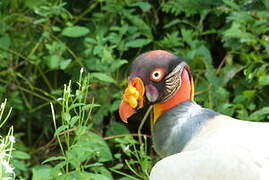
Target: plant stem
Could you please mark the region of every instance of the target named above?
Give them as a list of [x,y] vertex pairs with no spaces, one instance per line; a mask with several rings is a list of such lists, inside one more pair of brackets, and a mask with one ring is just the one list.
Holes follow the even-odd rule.
[[142,144],[141,133],[142,129],[144,124],[152,109],[152,106],[150,106],[147,111],[141,122],[139,126],[138,131],[139,137],[138,135],[139,141],[139,143]]

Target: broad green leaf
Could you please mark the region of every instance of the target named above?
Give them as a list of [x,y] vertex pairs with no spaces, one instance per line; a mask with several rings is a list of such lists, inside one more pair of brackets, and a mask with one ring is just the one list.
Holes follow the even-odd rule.
[[249,99],[253,98],[257,93],[256,90],[245,90],[244,92],[243,90],[243,95]]
[[137,6],[144,12],[146,12],[150,10],[151,6],[152,5],[147,2],[137,2],[131,5],[132,6]]
[[79,116],[75,116],[71,118],[70,123],[70,127],[73,127],[80,118]]
[[41,163],[44,164],[51,161],[61,160],[65,160],[66,158],[63,156],[54,156],[50,157]]
[[47,56],[46,59],[47,65],[50,69],[54,69],[58,68],[60,60],[61,60],[61,56],[57,55],[50,55],[52,56]]
[[91,76],[99,80],[110,83],[114,83],[115,81],[112,77],[106,74],[102,73],[99,73],[95,72],[97,73],[91,73]]
[[52,174],[53,168],[51,166],[45,165],[41,165],[43,166],[34,167],[32,170],[33,175],[32,176],[32,180],[51,180],[53,179]]
[[101,174],[105,176],[111,180],[113,180],[113,177],[111,173],[108,169],[103,166],[99,166],[99,168],[97,165],[96,167],[92,167],[92,171],[94,172],[98,172],[96,173]]
[[55,32],[60,32],[61,30],[62,29],[58,26],[52,26],[52,30]]
[[117,60],[115,61],[114,61],[111,67],[111,71],[109,72],[113,72],[117,70],[123,65],[128,63],[128,61],[126,60]]
[[112,155],[108,146],[104,140],[103,139],[103,138],[91,132],[89,132],[85,131],[84,134],[78,135],[77,134],[76,142],[75,144],[71,146],[70,150],[67,154],[68,158],[73,166],[75,167],[80,165],[84,161],[92,159],[93,157],[98,159],[98,162],[104,162],[112,160]]
[[134,48],[142,47],[150,43],[152,41],[149,39],[138,39],[130,41],[129,40],[126,44],[126,47],[131,48],[129,47]]
[[12,156],[15,158],[20,159],[25,159],[23,160],[28,159],[32,158],[31,157],[28,153],[22,151],[16,150],[12,152]]
[[125,164],[121,163],[119,163],[112,167],[112,168],[117,170],[117,169],[121,170],[120,169],[124,168]]
[[181,32],[183,40],[191,46],[192,46],[193,39],[192,35],[193,37],[193,32],[190,30],[183,28],[182,27]]
[[67,59],[65,60],[61,60],[60,63],[60,69],[65,70],[72,61],[71,59]]
[[117,100],[113,102],[110,107],[110,111],[112,112],[117,110],[118,109],[121,102],[121,100]]
[[12,158],[12,163],[14,167],[16,170],[25,171],[25,172],[29,170],[28,168],[28,164],[24,161],[20,160],[18,160],[14,158],[13,160]]
[[[261,110],[255,111],[255,112],[251,114],[249,119],[255,121],[262,121],[266,120],[266,115],[269,115],[269,107],[264,107],[260,109]],[[269,117],[269,116],[268,116],[267,121]]]
[[223,80],[222,84],[225,85],[231,80],[233,79],[235,75],[241,71],[244,67],[245,66],[236,65],[232,65],[234,66],[230,66],[223,68]]
[[68,27],[63,30],[62,35],[73,38],[81,37],[84,36],[89,33],[89,29],[85,28],[87,27],[79,26],[70,26],[72,27]]
[[44,0],[37,0],[39,1],[33,0],[25,0],[25,5],[29,8],[34,9],[34,8],[42,6],[44,4],[45,4],[46,1]]
[[264,86],[269,85],[269,75],[262,75],[264,76],[260,76],[258,80],[259,85]]

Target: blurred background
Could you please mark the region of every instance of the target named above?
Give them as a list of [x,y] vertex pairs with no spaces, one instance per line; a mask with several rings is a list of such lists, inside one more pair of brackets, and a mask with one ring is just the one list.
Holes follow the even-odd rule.
[[[269,121],[269,0],[93,0],[0,0],[0,102],[8,102],[2,108],[0,119],[7,121],[1,127],[1,140],[6,156],[0,157],[0,165],[2,169],[2,178],[45,180],[55,179],[128,180],[148,179],[148,175],[152,166],[158,159],[151,146],[149,122],[145,126],[142,132],[145,136],[139,142],[137,130],[146,110],[131,119],[128,125],[121,123],[117,111],[123,91],[127,84],[127,77],[132,61],[141,53],[156,49],[163,49],[182,57],[191,67],[196,86],[195,100],[203,106],[236,118],[254,121]],[[4,161],[8,162],[10,166],[5,166]],[[12,141],[10,137],[15,137],[15,142]]]

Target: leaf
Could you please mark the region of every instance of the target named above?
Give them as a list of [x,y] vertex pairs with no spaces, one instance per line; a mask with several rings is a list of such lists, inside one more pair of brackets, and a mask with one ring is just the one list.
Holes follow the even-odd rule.
[[57,55],[53,55],[49,56],[46,58],[47,66],[51,69],[56,69],[58,66],[61,59],[61,56]]
[[223,0],[224,3],[228,6],[236,10],[240,10],[240,7],[232,0]]
[[60,134],[62,132],[66,130],[67,128],[68,130],[68,125],[63,125],[58,128],[56,130],[54,134],[55,136]]
[[82,26],[71,26],[73,27],[68,27],[63,30],[62,35],[65,36],[73,38],[76,38],[84,36],[89,33],[89,30],[86,28]]
[[46,1],[44,0],[38,0],[40,1],[32,0],[25,0],[25,4],[28,8],[33,9],[36,7],[39,7],[43,5]]
[[75,116],[71,118],[70,123],[70,127],[73,127],[75,124],[80,118],[79,116]]
[[32,180],[51,180],[53,179],[52,174],[53,169],[52,167],[47,165],[43,165],[43,166],[34,167],[32,170],[33,175],[32,176]]
[[61,60],[60,65],[60,69],[65,70],[72,61],[71,59],[67,59],[65,60]]
[[182,27],[181,32],[183,40],[191,46],[193,44],[191,44],[193,40],[193,36],[192,38],[193,34],[194,33],[190,30],[183,28]]
[[243,90],[243,95],[249,99],[253,98],[257,93],[256,90],[245,90],[244,92]]
[[83,162],[87,160],[91,160],[93,158],[97,158],[99,163],[100,162],[104,162],[112,160],[112,155],[110,151],[110,149],[106,143],[103,139],[103,138],[92,132],[86,131],[82,134],[77,136],[76,143],[70,147],[72,148],[67,153],[68,158],[73,166],[75,167],[79,165]]
[[[173,19],[173,20],[166,24],[166,25],[162,28],[167,29],[173,26],[182,22],[182,20],[178,19]],[[173,33],[178,33],[178,31],[174,31]]]
[[121,102],[121,100],[117,100],[113,102],[110,106],[110,112],[116,111],[118,109]]
[[70,116],[69,112],[64,112],[63,114],[62,112],[62,117],[64,121],[69,122],[70,118],[71,120],[71,114]]
[[[153,36],[151,31],[151,27],[146,23],[145,23],[143,19],[138,16],[136,16],[130,13],[130,11],[125,10],[121,12],[125,18],[126,17],[135,27],[136,30],[138,28],[141,32],[142,34],[151,39],[154,38],[151,36]],[[129,27],[130,29],[130,26]]]
[[269,107],[267,106],[268,107],[264,107],[259,110],[254,112],[254,113],[251,114],[249,119],[255,121],[264,121],[266,117],[266,115],[269,115]]
[[71,110],[78,107],[86,105],[85,103],[74,103],[76,104],[72,104],[69,108],[69,110]]
[[65,160],[66,158],[63,156],[53,156],[49,158],[42,162],[42,164],[44,164],[51,161],[61,160]]
[[11,43],[10,37],[7,35],[5,36],[0,37],[0,47],[5,48],[3,49],[8,49],[10,47]]
[[115,80],[110,76],[106,74],[102,73],[99,73],[95,72],[97,73],[91,73],[92,77],[93,77],[99,80],[110,83],[115,83]]
[[70,172],[63,175],[59,177],[57,177],[57,180],[113,180],[108,177],[101,174],[97,174],[85,172],[72,171],[74,172]]
[[106,136],[112,136],[122,134],[129,134],[130,132],[126,127],[126,126],[121,123],[114,121],[112,121],[110,125],[109,125],[107,130],[106,132]]
[[123,177],[119,179],[117,180],[135,180],[133,178],[127,177]]
[[99,158],[99,162],[104,162],[112,160],[112,155],[110,149],[106,143],[103,139],[103,138],[94,133],[91,132],[87,134],[86,139],[83,138],[85,137],[81,137],[81,141],[84,141],[88,139],[88,141],[90,141],[88,145],[89,145],[89,147],[93,149],[98,154]]
[[102,105],[96,104],[88,104],[82,107],[83,110],[88,110],[96,107],[100,107]]
[[233,79],[235,75],[241,71],[244,67],[245,66],[238,65],[234,65],[232,66],[228,66],[228,67],[224,69],[223,78],[223,85],[226,85],[229,81]]
[[92,167],[92,171],[95,172],[96,172],[105,176],[111,180],[113,180],[113,177],[111,173],[108,169],[103,166],[99,166],[99,168],[97,165],[96,167]]
[[18,160],[14,158],[13,160],[12,158],[12,163],[14,167],[16,170],[25,171],[25,172],[29,170],[28,168],[28,164],[25,163],[27,162],[20,160]]
[[131,5],[132,7],[137,6],[144,12],[146,12],[150,10],[151,6],[152,5],[147,2],[137,2]]
[[32,157],[27,153],[22,151],[16,150],[12,152],[12,155],[14,158],[26,160],[26,159],[30,159]]
[[117,70],[123,65],[128,63],[128,61],[126,60],[116,60],[118,61],[114,61],[111,67],[111,71],[109,72],[113,72]]
[[269,75],[263,75],[259,77],[258,82],[260,86],[264,86],[269,85]]
[[129,47],[134,48],[142,47],[150,43],[152,41],[149,39],[135,39],[137,40],[130,41],[125,44],[127,46],[125,47],[131,48]]

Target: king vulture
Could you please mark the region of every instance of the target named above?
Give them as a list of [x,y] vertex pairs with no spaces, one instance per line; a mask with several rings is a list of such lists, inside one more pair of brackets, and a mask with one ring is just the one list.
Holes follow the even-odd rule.
[[253,122],[238,120],[202,107],[194,102],[193,98],[194,94],[194,89],[193,80],[189,66],[179,57],[169,52],[161,50],[155,50],[143,54],[136,58],[132,65],[131,72],[128,81],[128,86],[125,91],[119,109],[119,113],[122,120],[126,123],[128,118],[147,103],[153,105],[153,114],[154,114],[152,135],[154,150],[163,158],[155,164],[150,173],[150,180],[269,180],[269,123]]

